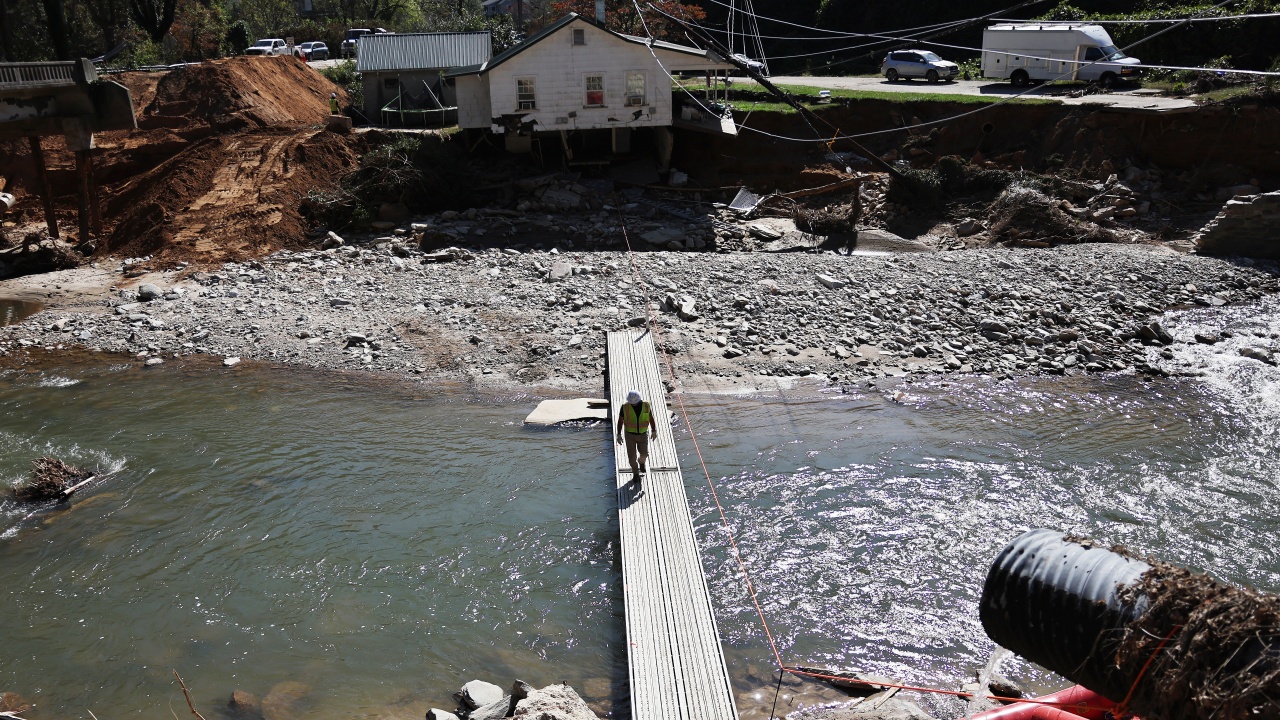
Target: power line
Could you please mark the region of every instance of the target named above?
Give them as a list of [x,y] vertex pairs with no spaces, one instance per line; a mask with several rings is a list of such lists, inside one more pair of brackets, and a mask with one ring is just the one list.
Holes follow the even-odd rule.
[[1280,12],[1272,13],[1256,13],[1195,18],[1123,19],[1110,20],[1100,19],[1076,20],[1032,20],[1024,19],[992,18],[997,22],[1002,22],[1028,24],[1094,24],[1101,25],[1124,24],[1156,24],[1179,23],[1219,22],[1246,19],[1273,18],[1280,18]]

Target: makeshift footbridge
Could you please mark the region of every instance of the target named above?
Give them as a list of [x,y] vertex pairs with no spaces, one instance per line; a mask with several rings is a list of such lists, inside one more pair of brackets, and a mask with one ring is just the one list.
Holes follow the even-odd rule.
[[615,480],[618,498],[632,716],[633,720],[735,720],[737,713],[695,535],[665,403],[666,394],[650,332],[609,332],[607,338],[607,376],[612,434],[628,390],[636,390],[653,406],[657,424],[657,435],[650,440],[648,472],[639,483],[632,475],[624,445],[615,445]]

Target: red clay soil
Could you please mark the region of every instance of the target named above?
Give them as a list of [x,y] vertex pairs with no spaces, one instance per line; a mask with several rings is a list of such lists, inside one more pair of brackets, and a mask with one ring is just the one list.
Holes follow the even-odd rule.
[[[105,241],[98,253],[129,256],[153,255],[157,260],[211,263],[260,255],[279,248],[300,246],[306,230],[301,207],[308,191],[332,189],[340,177],[355,166],[355,138],[318,129],[328,114],[328,97],[334,91],[345,104],[346,92],[300,61],[290,57],[238,58],[203,63],[164,73],[124,73],[108,78],[131,89],[140,129],[96,134],[95,172],[102,191]],[[66,234],[75,235],[75,163],[60,136],[43,138],[49,180],[57,199],[59,222]],[[0,143],[0,164],[20,202],[15,214],[20,222],[44,217],[34,194],[35,167],[26,142]]]

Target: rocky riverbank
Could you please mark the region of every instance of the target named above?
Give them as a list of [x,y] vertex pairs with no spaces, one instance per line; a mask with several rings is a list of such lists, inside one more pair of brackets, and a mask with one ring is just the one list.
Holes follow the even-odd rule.
[[0,295],[44,301],[46,310],[0,332],[0,352],[11,357],[33,347],[58,351],[80,347],[126,355],[151,366],[194,354],[323,368],[382,372],[426,380],[461,380],[481,388],[540,387],[599,392],[605,331],[644,325],[647,304],[662,327],[662,339],[682,378],[719,387],[775,387],[780,379],[810,378],[833,383],[934,373],[1009,375],[1130,371],[1159,372],[1147,364],[1147,347],[1215,338],[1174,338],[1159,324],[1159,313],[1173,307],[1241,303],[1280,289],[1280,269],[1273,263],[1199,257],[1149,245],[1084,244],[1045,249],[990,249],[869,255],[816,251],[792,253],[647,251],[631,255],[614,250],[579,251],[512,246],[423,252],[402,236],[319,250],[278,253],[261,260],[204,271],[135,272],[133,260],[0,282]]

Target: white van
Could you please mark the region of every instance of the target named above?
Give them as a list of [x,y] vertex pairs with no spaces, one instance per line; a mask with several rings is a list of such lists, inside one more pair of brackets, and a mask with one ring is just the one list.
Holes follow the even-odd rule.
[[982,73],[985,77],[1010,79],[1014,86],[1022,87],[1033,81],[1073,80],[1096,81],[1105,87],[1111,87],[1120,81],[1134,79],[1140,75],[1139,60],[1126,56],[1118,49],[1106,31],[1100,25],[1060,22],[1046,22],[1031,24],[999,24],[986,28],[983,35]]

